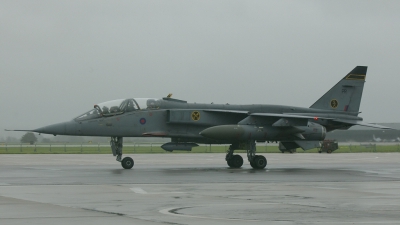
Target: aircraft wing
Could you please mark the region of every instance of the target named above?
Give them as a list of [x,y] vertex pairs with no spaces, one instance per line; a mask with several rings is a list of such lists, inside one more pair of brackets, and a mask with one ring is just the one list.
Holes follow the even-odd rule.
[[307,119],[324,119],[331,120],[335,118],[319,117],[317,117],[301,115],[286,114],[274,113],[252,113],[248,111],[232,110],[216,110],[210,109],[212,110],[205,110],[203,111],[212,112],[230,113],[243,114],[247,114],[251,116],[271,117],[276,118],[288,118]]
[[233,110],[218,110],[210,109],[206,109],[202,111],[210,112],[214,112],[229,113],[244,114],[249,114],[249,111]]
[[238,123],[239,124],[265,124],[270,125],[274,127],[282,127],[303,126],[307,126],[309,120],[327,119],[327,120],[332,118],[325,118],[303,115],[281,114],[275,113],[253,113]]
[[394,129],[392,128],[376,124],[366,123],[362,121],[358,120],[354,120],[338,119],[330,117],[316,117],[305,115],[282,114],[276,113],[252,113],[248,111],[230,110],[204,110],[211,112],[231,113],[238,114],[245,114],[250,115],[237,124],[254,124],[255,121],[262,121],[267,124],[271,124],[273,126],[306,126],[309,120],[316,120],[323,119],[346,124],[351,125],[356,125],[369,127],[383,129]]
[[[235,114],[246,114],[250,117],[245,118],[248,119],[251,117],[253,118],[257,117],[270,121],[271,124],[275,122],[277,122],[274,126],[283,126],[283,124],[279,122],[280,120],[285,119],[286,124],[288,120],[292,122],[297,121],[296,123],[307,124],[307,122],[311,119],[316,120],[321,119],[332,120],[335,118],[320,117],[316,117],[304,115],[283,114],[277,113],[252,113],[248,111],[232,110],[205,110],[203,111],[212,112],[230,113]],[[293,126],[294,124],[292,123],[291,125],[287,124],[286,126]],[[277,125],[280,124],[282,125]]]
[[391,129],[395,130],[392,128],[376,124],[366,123],[361,121],[353,120],[336,119],[332,121],[348,124],[351,125],[357,125],[369,127],[383,129]]
[[262,116],[269,117],[284,118],[288,118],[305,119],[325,119],[329,120],[334,118],[320,117],[316,117],[301,115],[286,114],[264,113],[252,113],[251,116]]

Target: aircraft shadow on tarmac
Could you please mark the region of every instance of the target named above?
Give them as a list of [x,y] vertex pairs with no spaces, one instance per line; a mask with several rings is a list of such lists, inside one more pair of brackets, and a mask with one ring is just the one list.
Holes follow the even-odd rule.
[[254,169],[246,168],[235,169],[222,167],[204,168],[199,167],[162,168],[138,168],[138,167],[132,170],[112,170],[113,174],[119,175],[124,178],[131,177],[137,181],[150,179],[162,183],[163,181],[174,182],[246,182],[360,182],[383,181],[395,181],[399,179],[388,177],[383,177],[378,174],[362,171],[347,169],[348,170],[334,168],[330,169],[312,168],[278,168],[258,170]]

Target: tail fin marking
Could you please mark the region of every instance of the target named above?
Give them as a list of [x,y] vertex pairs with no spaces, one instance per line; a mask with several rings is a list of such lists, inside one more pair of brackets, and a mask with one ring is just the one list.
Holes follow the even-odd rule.
[[367,68],[366,66],[357,66],[319,99],[313,104],[310,108],[320,109],[349,112],[349,113],[358,114],[364,85],[366,76]]

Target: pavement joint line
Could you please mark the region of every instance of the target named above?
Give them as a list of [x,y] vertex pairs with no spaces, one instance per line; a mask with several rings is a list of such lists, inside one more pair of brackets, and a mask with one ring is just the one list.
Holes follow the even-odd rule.
[[130,188],[130,190],[137,194],[149,194],[141,188],[139,188],[133,187],[135,188]]

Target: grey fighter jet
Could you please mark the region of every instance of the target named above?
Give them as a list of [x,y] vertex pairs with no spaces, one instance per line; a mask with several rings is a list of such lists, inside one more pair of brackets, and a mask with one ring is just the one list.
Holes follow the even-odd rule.
[[366,126],[384,129],[391,129],[380,125],[364,123],[358,115],[367,70],[366,66],[357,66],[311,106],[307,108],[277,105],[243,105],[187,103],[186,101],[175,99],[170,95],[161,99],[145,98],[132,98],[110,101],[94,105],[94,108],[70,121],[51,125],[32,130],[33,132],[57,135],[92,136],[104,136],[111,137],[110,145],[113,154],[125,169],[131,169],[135,163],[131,157],[122,158],[123,137],[160,137],[171,138],[171,142],[165,144],[161,147],[166,151],[181,150],[190,150],[199,143],[212,144],[230,144],[225,160],[230,167],[239,169],[243,164],[243,159],[240,155],[234,154],[235,150],[247,150],[247,158],[253,168],[262,169],[266,167],[267,161],[263,155],[256,155],[256,142],[280,142],[280,150],[301,148],[305,150],[319,147],[327,132],[337,129],[347,129],[354,125]]

